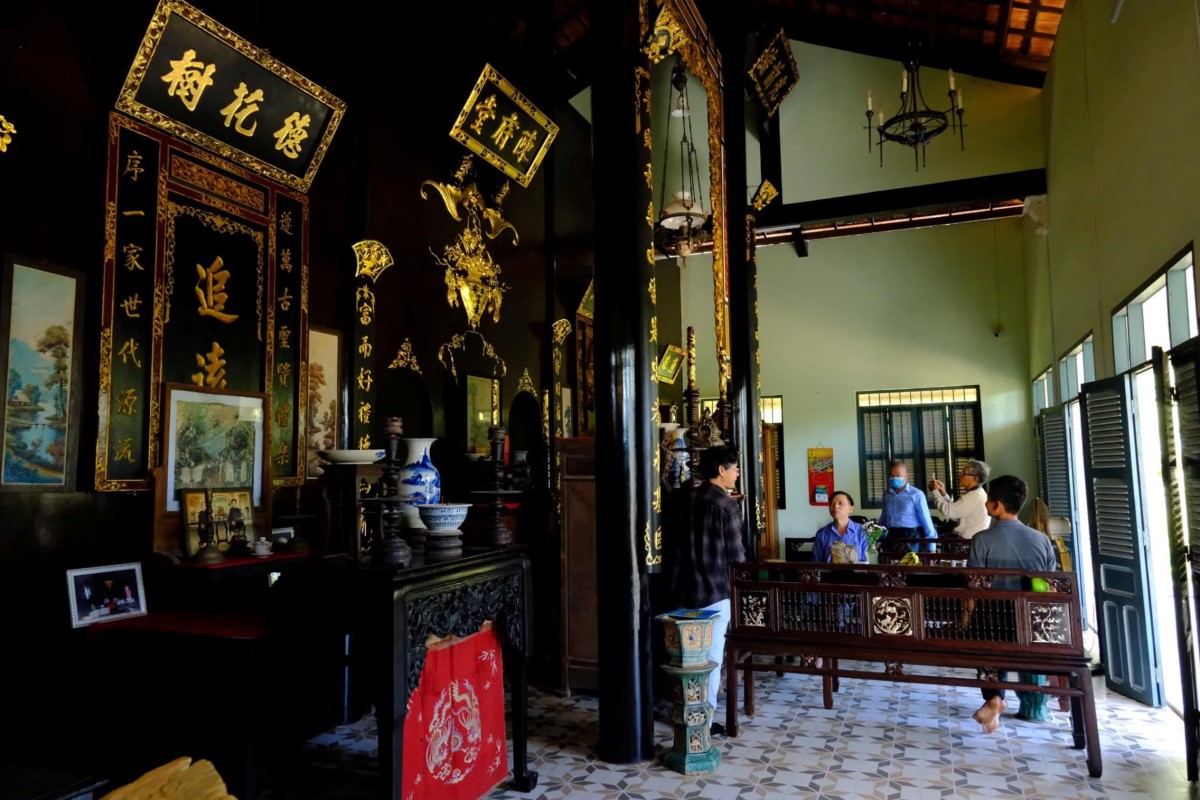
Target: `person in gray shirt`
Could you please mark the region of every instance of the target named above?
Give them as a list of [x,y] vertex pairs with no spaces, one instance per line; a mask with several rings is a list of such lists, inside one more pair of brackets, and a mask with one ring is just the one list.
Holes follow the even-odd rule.
[[[1055,549],[1046,535],[1021,523],[1017,517],[1028,496],[1028,489],[1024,481],[1015,476],[1005,475],[993,479],[989,485],[985,507],[992,520],[991,527],[976,534],[972,539],[967,563],[968,567],[1022,570],[1033,572],[1054,571],[1058,569]],[[1005,710],[1004,691],[984,688],[982,692],[984,702],[973,716],[982,726],[985,732],[995,731],[999,726],[1001,713]],[[996,576],[992,588],[1003,590],[1021,590],[1021,576]],[[1001,672],[1000,679],[1005,680],[1005,674]]]

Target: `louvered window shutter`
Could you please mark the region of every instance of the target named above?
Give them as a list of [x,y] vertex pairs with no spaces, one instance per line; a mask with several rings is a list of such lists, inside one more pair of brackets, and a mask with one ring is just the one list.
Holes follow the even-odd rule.
[[862,501],[864,506],[879,506],[886,488],[888,462],[890,450],[887,421],[888,411],[883,409],[875,410],[860,409],[860,426],[864,451],[861,455],[861,489],[866,498]]
[[[1200,393],[1197,386],[1197,343],[1193,340],[1173,350],[1169,357],[1174,383],[1175,403],[1169,398],[1160,407],[1166,422],[1165,450],[1171,471],[1167,482],[1170,527],[1172,576],[1177,600],[1176,619],[1182,685],[1185,744],[1189,780],[1195,780],[1200,771],[1200,715],[1197,710],[1200,688],[1195,667],[1196,639],[1192,624],[1194,600],[1188,588],[1189,546],[1200,533],[1200,469]],[[1155,348],[1156,377],[1162,380],[1161,352]]]
[[1181,543],[1184,547],[1200,548],[1200,389],[1197,384],[1196,347],[1178,348],[1171,353],[1171,362],[1175,375],[1175,386],[1178,397],[1177,420],[1181,450],[1178,456],[1183,466],[1183,500],[1182,505],[1186,512],[1187,526],[1180,525]]
[[889,432],[891,448],[891,460],[899,460],[904,462],[907,467],[910,483],[920,486],[921,477],[917,472],[917,445],[916,418],[919,412],[909,408],[903,409],[892,409],[889,414]]
[[1092,390],[1084,395],[1085,459],[1090,469],[1089,493],[1092,497],[1092,529],[1097,541],[1098,555],[1126,559],[1133,558],[1137,530],[1134,521],[1134,477],[1129,455],[1129,432],[1124,377],[1091,383]]
[[1065,414],[1060,406],[1042,410],[1038,418],[1039,444],[1039,467],[1040,493],[1051,515],[1071,518],[1071,498]]
[[935,476],[947,483],[948,491],[953,492],[954,475],[950,472],[947,429],[948,425],[947,416],[943,408],[925,408],[920,410],[921,439],[924,465],[924,474],[919,476],[910,476],[914,484],[919,488],[925,488],[930,478]]
[[1158,657],[1151,607],[1141,514],[1140,490],[1132,448],[1129,378],[1127,374],[1086,384],[1080,392],[1083,422],[1084,462],[1096,577],[1096,596],[1106,671],[1106,687],[1152,706],[1161,702],[1162,682],[1156,669]]
[[976,406],[951,406],[949,412],[950,441],[954,464],[950,475],[952,482],[948,481],[947,486],[952,492],[958,490],[957,480],[968,460],[985,460],[983,445],[982,422]]

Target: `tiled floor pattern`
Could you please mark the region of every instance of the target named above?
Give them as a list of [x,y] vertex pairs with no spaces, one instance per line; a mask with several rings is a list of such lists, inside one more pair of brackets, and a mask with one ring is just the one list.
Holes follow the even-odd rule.
[[[1105,776],[1088,779],[1083,751],[1071,750],[1069,714],[1055,711],[1053,723],[1026,723],[1012,717],[1019,705],[1010,692],[1009,711],[997,735],[984,735],[970,716],[980,701],[977,690],[844,679],[833,710],[823,709],[819,679],[811,676],[759,676],[756,716],[743,718],[739,737],[718,739],[723,761],[715,775],[684,777],[652,761],[634,765],[612,765],[597,759],[597,700],[587,697],[564,698],[537,692],[530,693],[530,766],[540,774],[537,788],[528,795],[500,788],[488,800],[531,798],[654,800],[661,798],[704,798],[708,800],[783,800],[787,798],[821,798],[825,800],[940,800],[944,798],[1109,798],[1113,800],[1170,800],[1200,796],[1186,781],[1181,722],[1169,709],[1151,709],[1104,690],[1103,678],[1095,678]],[[371,797],[376,742],[371,718],[312,739],[306,752],[305,798],[352,800]],[[656,715],[655,738],[660,750],[672,741],[663,706]]]

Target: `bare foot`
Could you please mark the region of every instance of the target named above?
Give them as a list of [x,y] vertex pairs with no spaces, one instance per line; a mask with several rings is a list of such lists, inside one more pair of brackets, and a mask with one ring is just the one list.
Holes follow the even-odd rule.
[[[996,695],[987,701],[973,714],[973,718],[984,727],[985,732],[993,732],[999,724],[999,717],[1007,707],[1007,704]],[[992,723],[994,724],[989,728]]]

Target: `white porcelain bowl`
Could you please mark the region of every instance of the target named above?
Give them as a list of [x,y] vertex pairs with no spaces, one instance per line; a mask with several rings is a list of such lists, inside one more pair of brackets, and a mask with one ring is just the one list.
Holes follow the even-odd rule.
[[386,451],[382,449],[365,450],[322,450],[317,452],[320,457],[332,463],[357,464],[372,463],[386,457]]
[[468,503],[438,503],[436,504],[415,504],[421,521],[429,531],[451,531],[458,530],[464,521],[472,504]]

